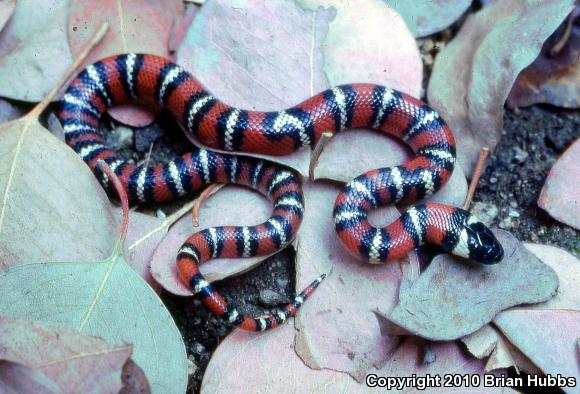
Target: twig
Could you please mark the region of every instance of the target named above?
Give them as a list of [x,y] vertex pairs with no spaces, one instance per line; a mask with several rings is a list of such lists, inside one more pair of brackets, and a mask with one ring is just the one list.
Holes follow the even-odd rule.
[[309,180],[312,181],[314,180],[314,170],[318,163],[319,158],[322,152],[328,143],[333,134],[330,132],[323,132],[312,153],[311,158],[309,165]]
[[463,209],[468,210],[471,204],[472,199],[478,184],[480,177],[481,177],[484,164],[490,152],[490,148],[486,146],[481,149],[471,181],[469,186],[468,193],[465,200],[463,205]]
[[225,184],[212,184],[206,188],[199,196],[196,200],[192,208],[192,223],[193,227],[199,226],[199,211],[203,202],[209,197],[214,194],[222,188]]

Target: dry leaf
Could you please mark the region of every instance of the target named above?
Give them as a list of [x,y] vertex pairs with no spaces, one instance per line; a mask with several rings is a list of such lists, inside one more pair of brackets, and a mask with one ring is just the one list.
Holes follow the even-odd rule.
[[[154,2],[143,0],[102,0],[97,2],[89,0],[71,0],[68,28],[68,38],[71,50],[75,57],[79,54],[88,40],[106,20],[111,25],[106,38],[91,54],[89,58],[90,63],[110,55],[132,52],[137,53],[145,53],[168,56],[168,49],[170,29],[176,18],[183,13],[183,3],[178,0],[166,0],[162,2]],[[123,105],[109,110],[109,114],[122,123],[137,127],[141,127],[152,123],[158,111],[130,105]]]
[[458,150],[458,159],[467,176],[471,176],[481,148],[487,146],[493,149],[497,143],[502,127],[503,105],[519,72],[531,63],[537,56],[546,38],[551,35],[573,8],[574,0],[554,0],[550,1],[526,0],[504,0],[494,2],[476,13],[469,16],[454,39],[440,52],[436,59],[428,88],[429,103],[437,110],[448,123],[456,138]]
[[[205,373],[201,389],[201,394],[240,393],[306,392],[313,393],[376,393],[377,389],[358,383],[347,375],[333,370],[313,370],[307,367],[294,352],[294,330],[291,324],[286,324],[274,330],[259,335],[238,330],[227,337],[214,353]],[[430,345],[436,356],[435,362],[426,365],[421,362],[425,344],[416,338],[407,338],[395,352],[387,365],[377,372],[377,376],[394,377],[409,377],[414,374],[418,376],[450,374],[483,374],[484,363],[480,360],[467,356],[455,342],[434,343]],[[467,390],[471,393],[517,393],[509,388],[493,388],[471,387]],[[466,392],[466,387],[454,388],[429,388],[428,392],[442,393],[459,392]]]
[[[580,104],[580,69],[578,61],[580,54],[580,26],[568,20],[545,43],[539,56],[534,62],[520,73],[513,87],[507,100],[507,106],[511,108],[528,106],[538,103],[546,103],[566,108],[578,108]],[[572,23],[571,32],[563,48],[556,54],[551,53],[560,40],[564,39],[563,35],[568,23]],[[580,6],[576,6],[575,11],[568,17],[573,19],[580,17]]]
[[444,29],[460,18],[463,13],[470,7],[472,0],[440,0],[436,1],[430,0],[417,0],[410,2],[403,0],[383,0],[387,5],[399,12],[406,22],[415,37],[421,37],[433,34]]
[[[339,241],[334,229],[332,210],[339,188],[323,182],[314,182],[304,186],[306,212],[296,241],[297,277],[296,288],[302,288],[320,273],[328,273],[327,277],[314,296],[302,307],[295,324],[299,331],[296,340],[297,352],[308,366],[318,369],[322,368],[346,372],[361,382],[369,371],[374,371],[388,359],[390,353],[399,342],[399,338],[382,336],[374,311],[389,313],[396,303],[399,285],[402,279],[402,265],[418,265],[417,257],[414,252],[406,259],[388,264],[374,265],[358,262],[345,251]],[[395,207],[389,207],[374,211],[372,222],[381,225],[391,222],[399,216]]]
[[[560,279],[560,285],[557,295],[546,302],[528,307],[520,307],[507,310],[497,315],[494,319],[494,323],[509,340],[514,345],[545,373],[555,376],[559,374],[566,376],[580,378],[580,365],[578,361],[578,352],[577,343],[580,324],[580,297],[578,290],[580,283],[580,261],[569,253],[561,249],[546,245],[526,244],[526,247],[556,271]],[[564,392],[577,392],[580,386],[563,388]]]
[[[191,290],[183,284],[177,274],[175,262],[178,250],[189,236],[206,228],[225,225],[255,225],[265,221],[269,218],[272,211],[271,203],[262,195],[249,189],[235,186],[226,186],[218,192],[210,196],[201,205],[199,212],[198,227],[193,227],[190,212],[185,215],[171,227],[166,237],[162,240],[154,253],[151,262],[151,272],[156,281],[166,290],[177,295],[192,295]],[[208,281],[219,280],[249,270],[263,261],[266,257],[261,257],[226,259],[214,259],[201,265],[201,271]]]
[[36,1],[32,0],[18,0],[14,14],[0,34],[0,96],[18,100],[33,102],[40,101],[59,80],[73,61],[67,42],[67,34],[66,30],[69,0]]
[[[31,321],[26,321],[3,317],[0,321],[0,370],[7,368],[12,373],[0,372],[0,391],[4,393],[9,386],[21,393],[22,388],[15,384],[31,379],[41,385],[43,379],[38,379],[38,371],[51,383],[44,383],[45,389],[53,383],[56,390],[49,392],[106,392],[115,393],[121,389],[121,372],[132,351],[132,345],[124,343],[111,344],[99,338],[83,335],[70,327]],[[14,364],[27,368],[13,368]]]
[[399,292],[399,303],[387,319],[413,333],[425,338],[439,340],[449,340],[459,338],[477,330],[494,318],[497,313],[514,305],[535,303],[547,300],[554,296],[558,287],[558,277],[554,271],[525,249],[515,237],[506,231],[496,230],[494,233],[504,248],[505,257],[498,265],[482,265],[446,254],[435,257],[429,266],[409,288]]
[[548,175],[539,197],[538,204],[541,208],[545,210],[555,219],[577,229],[580,229],[580,195],[580,183],[575,181],[570,181],[570,177],[580,173],[580,138],[570,146],[556,162],[553,166]]

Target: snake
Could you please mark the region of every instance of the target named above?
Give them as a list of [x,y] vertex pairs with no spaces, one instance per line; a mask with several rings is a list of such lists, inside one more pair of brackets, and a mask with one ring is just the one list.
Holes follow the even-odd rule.
[[[400,165],[368,171],[347,183],[337,197],[333,212],[334,227],[342,245],[354,258],[371,263],[381,263],[399,259],[424,243],[437,245],[449,253],[485,264],[495,264],[503,259],[503,249],[489,228],[467,210],[433,202],[425,202],[407,208],[397,220],[382,229],[369,224],[368,215],[372,209],[389,204],[409,204],[419,201],[440,189],[449,179],[456,161],[455,141],[450,129],[437,112],[422,101],[397,90],[375,84],[361,83],[341,85],[326,90],[293,107],[279,111],[250,111],[230,106],[212,95],[193,75],[180,66],[161,56],[129,53],[107,57],[87,66],[71,82],[65,92],[58,111],[67,144],[79,154],[106,190],[111,190],[111,181],[96,163],[103,160],[121,181],[131,203],[148,204],[172,200],[215,183],[242,185],[258,191],[271,201],[274,210],[268,220],[256,226],[224,226],[205,229],[194,233],[185,241],[177,253],[176,261],[179,277],[203,302],[210,311],[235,326],[250,331],[263,331],[280,325],[294,315],[326,276],[320,275],[288,304],[267,316],[257,317],[242,314],[222,297],[200,272],[199,265],[215,258],[250,257],[268,255],[288,245],[295,237],[304,216],[305,204],[300,177],[292,170],[271,161],[229,153],[242,152],[283,156],[304,147],[314,148],[324,132],[338,133],[351,128],[371,128],[407,143],[415,154],[414,158]],[[121,158],[107,146],[98,129],[102,114],[113,105],[134,102],[168,109],[185,131],[210,149],[195,147],[191,151],[168,162],[152,166],[134,164]]]

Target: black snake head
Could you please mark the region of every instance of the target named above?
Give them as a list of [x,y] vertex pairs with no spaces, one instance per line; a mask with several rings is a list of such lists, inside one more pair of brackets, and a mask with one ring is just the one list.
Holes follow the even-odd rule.
[[504,253],[503,248],[497,239],[488,227],[486,227],[483,223],[471,216],[467,221],[462,232],[462,238],[466,239],[469,258],[483,264],[494,264],[498,263],[503,259]]
[[504,253],[503,248],[489,228],[473,215],[465,211],[461,210],[463,218],[458,226],[458,231],[457,242],[450,252],[455,255],[470,259],[479,263],[489,265],[498,263],[503,259]]

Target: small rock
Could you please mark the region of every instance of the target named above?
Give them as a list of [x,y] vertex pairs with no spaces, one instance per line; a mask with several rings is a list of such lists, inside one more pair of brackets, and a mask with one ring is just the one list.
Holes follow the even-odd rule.
[[520,213],[515,210],[510,210],[508,214],[511,217],[516,218],[520,217]]
[[192,349],[193,353],[195,353],[201,355],[207,352],[204,346],[200,343],[196,342],[195,344],[194,342]]
[[498,227],[502,229],[507,229],[511,228],[513,224],[512,221],[512,217],[508,216],[507,216],[499,222]]
[[135,147],[137,151],[142,152],[147,152],[152,144],[156,142],[164,133],[163,129],[156,123],[154,123],[151,125],[138,130],[136,134],[135,141]]
[[522,149],[518,147],[515,147],[514,150],[515,154],[513,159],[516,163],[521,164],[525,162],[529,156],[528,152],[527,152]]
[[493,184],[497,183],[498,179],[495,177],[491,177],[489,180],[490,183]]
[[191,376],[193,376],[197,370],[197,366],[195,363],[195,361],[192,355],[189,355],[187,361],[188,371],[188,375]]
[[276,281],[277,284],[280,289],[285,289],[289,282],[289,280],[287,279],[283,279],[280,278],[276,279]]
[[423,359],[423,363],[424,365],[428,365],[436,361],[436,354],[432,347],[429,345],[425,345],[424,350]]
[[112,135],[112,142],[113,148],[118,149],[126,148],[131,146],[134,133],[132,129],[124,126],[118,126],[113,130]]
[[275,291],[269,289],[265,289],[260,291],[259,295],[259,299],[260,303],[266,306],[274,306],[291,301],[286,297]]
[[481,220],[484,224],[489,225],[493,224],[494,220],[497,218],[499,211],[496,205],[492,203],[484,202],[475,202],[472,206],[471,210],[474,215]]

